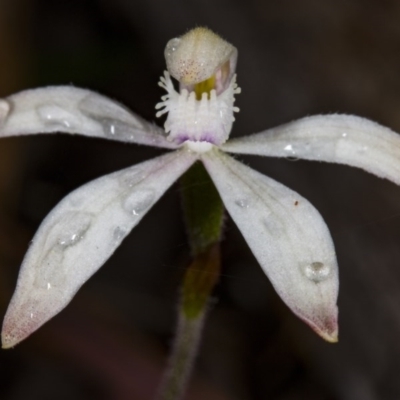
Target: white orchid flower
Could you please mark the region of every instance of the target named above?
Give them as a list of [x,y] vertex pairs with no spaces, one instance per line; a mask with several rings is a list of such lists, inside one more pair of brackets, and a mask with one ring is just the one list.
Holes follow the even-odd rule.
[[[237,49],[206,28],[196,28],[183,36],[169,41],[165,53],[168,70],[159,83],[167,92],[158,105],[158,116],[168,112],[164,130],[145,121],[116,102],[91,91],[70,87],[50,87],[24,91],[0,101],[0,133],[1,137],[56,132],[78,134],[169,149],[173,151],[154,159],[92,181],[66,196],[45,219],[35,236],[22,264],[17,286],[3,324],[2,341],[4,348],[12,347],[25,338],[65,307],[85,281],[98,270],[113,253],[124,238],[171,185],[197,160],[202,161],[218,190],[228,212],[237,225],[262,268],[285,303],[302,319],[327,340],[337,340],[337,316],[338,270],[334,247],[327,226],[318,212],[306,199],[279,183],[249,168],[225,153],[239,153],[281,157],[293,156],[304,159],[342,163],[357,167],[400,184],[400,136],[387,128],[360,117],[345,115],[334,115],[309,117],[253,135],[228,141],[236,109],[233,105],[238,89],[235,74]],[[170,75],[179,82],[179,90],[175,89]]]

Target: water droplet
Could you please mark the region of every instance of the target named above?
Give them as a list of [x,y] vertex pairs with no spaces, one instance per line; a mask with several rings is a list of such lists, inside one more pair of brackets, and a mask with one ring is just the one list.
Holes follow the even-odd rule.
[[50,249],[37,267],[35,272],[35,276],[34,285],[37,287],[48,290],[49,288],[49,281],[53,287],[60,286],[65,282],[65,276],[66,278],[65,270],[63,264],[64,252],[62,247],[56,245]]
[[85,115],[101,124],[105,135],[111,137],[116,135],[128,141],[132,141],[136,133],[131,131],[138,129],[143,130],[143,126],[138,117],[133,116],[129,110],[122,105],[118,103],[99,95],[92,94],[84,98],[78,105],[79,110]]
[[33,319],[34,315],[33,313],[30,313],[30,318]]
[[89,228],[91,223],[91,218],[89,214],[83,213],[73,213],[67,220],[63,227],[63,232],[60,233],[57,238],[57,243],[62,247],[68,247],[72,246],[76,244],[83,239],[84,235]]
[[249,207],[249,203],[247,199],[239,199],[234,202],[237,206],[241,208],[245,208],[245,209]]
[[287,156],[287,160],[292,161],[298,161],[298,158],[294,157],[296,156],[296,151],[293,145],[292,144],[288,144],[284,147],[284,151],[286,151],[288,155]]
[[59,127],[64,130],[67,129],[72,130],[77,124],[76,117],[68,111],[56,105],[41,105],[37,110],[38,115],[45,124],[49,126],[55,127]]
[[295,152],[293,148],[292,144],[289,144],[285,146],[284,149],[286,151],[291,153],[289,154],[293,154],[294,156]]
[[165,57],[167,58],[171,57],[171,56],[177,49],[178,48],[181,41],[181,39],[179,38],[173,38],[175,39],[171,39],[167,44],[165,50]]
[[155,197],[155,193],[153,189],[142,189],[138,191],[135,191],[128,196],[125,200],[123,204],[123,208],[130,214],[134,216],[138,216],[148,210],[152,205],[154,201]]
[[132,127],[127,124],[117,120],[109,118],[97,118],[97,121],[102,125],[105,135],[111,137],[118,135],[119,137],[123,137],[128,140],[132,140],[133,135],[131,133]]
[[304,271],[306,277],[310,280],[316,283],[326,280],[330,275],[331,273],[331,267],[321,262],[312,262],[312,263],[305,266]]
[[343,132],[341,136],[344,138],[345,138],[349,135],[345,132],[344,133]]
[[135,137],[138,137],[132,131],[136,129],[134,126],[118,120],[110,118],[98,118],[94,118],[97,122],[101,124],[104,134],[108,137],[113,137],[118,136],[118,138],[127,141],[134,141]]
[[0,99],[0,120],[4,120],[8,115],[10,111],[11,108],[10,103],[3,99]]
[[120,243],[126,236],[128,232],[124,229],[118,226],[114,229],[113,234],[113,238],[116,243]]
[[56,287],[60,287],[65,283],[66,277],[66,272],[64,264],[64,258],[66,251],[81,241],[92,223],[92,218],[90,214],[81,212],[68,212],[57,219],[47,233],[48,238],[51,238],[43,252],[43,257],[38,263],[36,267],[34,285],[47,290]]

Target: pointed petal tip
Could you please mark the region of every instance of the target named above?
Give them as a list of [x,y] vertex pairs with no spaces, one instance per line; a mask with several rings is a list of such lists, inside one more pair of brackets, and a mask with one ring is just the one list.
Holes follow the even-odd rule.
[[44,322],[39,325],[33,325],[29,326],[29,324],[25,326],[20,326],[16,325],[10,329],[3,325],[3,329],[1,333],[1,345],[3,349],[8,349],[13,348],[20,343],[26,339],[38,329]]
[[10,349],[14,347],[20,342],[20,340],[15,338],[12,336],[5,334],[1,334],[2,349]]
[[18,312],[11,307],[10,307],[4,319],[3,324],[1,335],[1,340],[2,348],[5,349],[13,348],[14,347],[29,336],[39,328],[46,320],[41,320],[29,318],[24,318],[24,313]]
[[338,327],[336,323],[336,325],[333,329],[327,328],[329,327],[324,327],[324,329],[317,329],[313,327],[314,331],[322,338],[326,341],[330,343],[337,343],[338,341]]
[[313,320],[306,318],[302,318],[314,331],[316,333],[322,338],[326,341],[330,343],[338,343],[338,330],[339,332],[337,314],[339,314],[336,307],[335,311],[330,314],[326,314],[320,318],[317,318]]
[[14,347],[27,337],[31,333],[30,331],[27,335],[26,330],[20,329],[16,326],[11,324],[7,317],[6,318],[3,324],[3,328],[1,334],[1,343],[3,349],[9,349]]
[[20,336],[22,335],[16,335],[11,331],[9,331],[3,328],[3,330],[1,334],[1,339],[2,349],[9,349],[14,347],[27,337],[29,335]]

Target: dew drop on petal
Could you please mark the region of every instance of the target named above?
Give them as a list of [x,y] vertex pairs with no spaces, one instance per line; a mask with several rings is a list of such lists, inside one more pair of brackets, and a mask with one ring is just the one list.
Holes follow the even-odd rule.
[[66,274],[63,267],[63,263],[64,253],[61,247],[56,245],[48,251],[45,257],[41,261],[37,268],[35,275],[34,285],[38,288],[49,290],[49,285],[50,283],[50,288],[60,286],[64,283]]
[[285,151],[287,155],[287,159],[290,161],[296,161],[299,159],[297,158],[296,157],[296,150],[293,144],[287,144],[286,146],[285,144],[284,151]]
[[43,105],[37,108],[37,112],[40,119],[48,126],[55,127],[59,127],[62,129],[72,129],[76,124],[75,118],[72,114],[60,107],[55,105]]
[[73,246],[83,239],[84,235],[89,228],[91,223],[91,219],[90,215],[82,213],[77,213],[72,216],[68,224],[64,229],[64,231],[59,234],[57,238],[57,243],[62,247],[68,247]]
[[153,189],[141,189],[132,193],[124,200],[123,205],[124,210],[130,214],[134,216],[139,216],[150,208],[154,201],[155,193]]
[[58,243],[62,246],[65,247],[67,247],[75,244],[80,241],[83,237],[79,232],[75,232],[73,233],[69,233],[60,238]]
[[316,283],[318,283],[325,280],[330,276],[331,272],[331,267],[321,262],[312,262],[311,264],[307,264],[304,268],[304,272],[306,277],[310,280]]
[[171,39],[167,44],[165,50],[165,57],[167,58],[171,57],[171,56],[177,49],[178,48],[181,41],[181,39],[179,38],[173,38],[175,39]]
[[98,95],[88,95],[78,105],[79,110],[86,116],[101,124],[105,135],[108,137],[113,137],[117,135],[121,138],[130,141],[134,139],[134,130],[137,129],[143,130],[143,126],[139,119],[133,116],[129,110],[122,105]]
[[294,153],[295,155],[295,152],[293,148],[292,144],[289,144],[285,146],[284,149],[286,151],[293,155]]
[[235,200],[234,204],[235,203],[238,207],[246,209],[249,208],[249,201],[246,199],[238,199],[239,200]]
[[123,139],[127,141],[132,141],[135,139],[135,135],[132,133],[135,127],[131,125],[113,118],[98,118],[93,117],[97,122],[101,124],[105,136],[109,137],[113,137],[118,136],[118,138]]
[[67,272],[64,267],[64,257],[69,248],[74,246],[80,242],[91,225],[92,219],[90,214],[79,212],[69,212],[60,221],[56,221],[54,226],[48,233],[48,238],[53,238],[50,246],[43,257],[38,264],[35,276],[34,285],[39,288],[49,290],[63,285],[65,281]]
[[101,124],[104,132],[106,136],[112,137],[119,133],[120,131],[120,123],[119,123],[115,120],[107,118],[97,118],[96,120]]
[[113,234],[112,234],[114,242],[118,244],[124,239],[128,232],[124,229],[118,226],[113,230]]

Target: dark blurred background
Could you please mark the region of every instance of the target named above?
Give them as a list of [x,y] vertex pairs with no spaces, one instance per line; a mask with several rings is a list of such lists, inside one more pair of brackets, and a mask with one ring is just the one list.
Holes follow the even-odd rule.
[[[207,25],[239,48],[238,80],[243,92],[237,101],[240,109],[232,135],[246,135],[310,114],[339,112],[366,116],[400,132],[400,2],[393,0],[302,0],[298,1],[236,0],[75,0],[0,0],[0,96],[40,85],[71,84],[95,90],[119,100],[149,120],[154,120],[154,107],[163,93],[156,83],[164,68],[163,50],[167,41],[195,26]],[[242,157],[246,163],[282,182],[305,196],[319,209],[332,231],[340,267],[340,342],[335,345],[325,343],[291,314],[275,293],[234,225],[228,220],[223,248],[223,272],[211,309],[187,399],[372,400],[400,399],[400,187],[349,167],[311,162]],[[154,398],[172,339],[179,283],[188,260],[188,248],[180,212],[179,188],[176,184],[143,220],[113,256],[82,289],[62,313],[13,350],[0,351],[0,398],[7,400],[132,399],[145,400]],[[86,138],[51,135],[6,139],[0,142],[0,314],[4,315],[16,281],[19,266],[30,239],[43,218],[66,193],[92,179],[160,154],[160,150]]]

